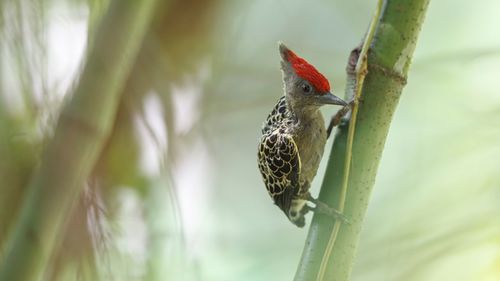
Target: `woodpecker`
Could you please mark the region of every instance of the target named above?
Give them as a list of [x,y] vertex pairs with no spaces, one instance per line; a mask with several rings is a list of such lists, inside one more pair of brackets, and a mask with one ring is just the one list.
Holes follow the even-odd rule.
[[[331,93],[329,81],[313,66],[286,47],[283,43],[279,43],[279,51],[281,58],[281,68],[284,86],[284,96],[280,97],[273,109],[263,124],[262,133],[258,147],[258,166],[268,192],[274,202],[285,214],[292,223],[299,227],[303,227],[305,223],[304,215],[311,211],[315,211],[332,216],[345,222],[346,218],[341,213],[322,202],[312,197],[308,190],[315,176],[323,154],[327,136],[324,119],[319,109],[322,105],[329,104],[344,106],[339,112],[344,115],[348,110],[349,104]],[[307,204],[309,202],[315,203],[314,207]],[[333,119],[341,120],[337,117]]]

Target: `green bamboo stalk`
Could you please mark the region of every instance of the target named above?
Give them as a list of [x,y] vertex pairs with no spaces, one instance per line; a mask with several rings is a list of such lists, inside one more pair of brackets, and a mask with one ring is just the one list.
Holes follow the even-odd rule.
[[[347,127],[339,128],[328,163],[319,198],[332,206],[345,206],[344,212],[351,220],[351,225],[342,225],[336,230],[334,221],[321,215],[314,216],[295,278],[296,281],[307,280],[324,280],[345,281],[349,280],[363,221],[390,124],[405,82],[413,53],[429,0],[385,0],[382,6],[382,11],[377,19],[376,31],[369,51],[367,63],[367,74],[362,87],[361,100],[357,109],[357,115],[353,115],[356,121],[350,124],[354,138],[349,141]],[[359,63],[363,62],[362,58],[358,61],[359,52],[353,51],[348,68],[347,96],[353,96],[356,89],[353,85],[353,76],[359,78]],[[341,198],[345,174],[347,174],[347,190],[345,198]],[[346,171],[345,163],[351,164]]]
[[[383,0],[379,0],[373,17],[361,48],[359,55],[357,55],[357,60],[355,60],[357,51],[351,53],[349,62],[354,65],[354,61],[356,61],[356,66],[355,64],[353,75],[349,74],[352,78],[349,85],[353,88],[354,105],[353,103],[350,119],[350,122],[347,134],[346,153],[344,163],[341,191],[339,199],[338,209],[340,212],[344,212],[347,190],[349,179],[352,156],[351,154],[352,150],[354,135],[359,107],[359,102],[367,72],[367,55],[373,39],[381,12],[382,8]],[[336,221],[332,230],[326,247],[323,256],[316,279],[319,280],[324,280],[330,257],[340,229],[341,223],[340,221]]]
[[83,73],[72,97],[63,109],[53,138],[43,153],[40,166],[32,180],[17,223],[8,240],[6,255],[0,266],[0,281],[12,281],[39,280],[48,264],[50,258],[58,244],[66,222],[90,172],[93,167],[113,124],[122,86],[133,63],[158,1],[154,0],[113,0],[96,34],[96,38],[90,50]]

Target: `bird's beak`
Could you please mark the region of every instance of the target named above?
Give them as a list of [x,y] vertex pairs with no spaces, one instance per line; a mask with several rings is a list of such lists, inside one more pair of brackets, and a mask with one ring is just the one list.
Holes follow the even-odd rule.
[[329,104],[340,105],[345,106],[349,104],[345,102],[345,101],[338,97],[334,95],[330,92],[325,93],[327,94],[322,95],[319,97],[319,101],[323,104]]

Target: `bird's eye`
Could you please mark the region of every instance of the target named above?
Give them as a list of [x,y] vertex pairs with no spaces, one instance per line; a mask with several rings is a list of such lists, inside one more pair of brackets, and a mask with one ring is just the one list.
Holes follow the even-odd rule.
[[302,84],[301,87],[303,91],[303,92],[308,93],[312,92],[311,91],[311,87],[310,86],[306,84]]

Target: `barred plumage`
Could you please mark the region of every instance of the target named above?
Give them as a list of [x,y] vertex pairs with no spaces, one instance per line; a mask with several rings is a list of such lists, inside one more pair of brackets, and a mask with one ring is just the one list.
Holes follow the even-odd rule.
[[287,116],[286,105],[283,97],[279,101],[274,109],[263,124],[263,135],[260,140],[258,156],[259,162],[259,167],[269,194],[280,208],[287,211],[290,207],[293,196],[299,193],[299,175],[301,167],[297,146],[289,130],[292,121]]
[[[284,96],[279,99],[274,109],[263,124],[262,131],[262,136],[259,143],[258,164],[265,184],[269,194],[277,205],[292,219],[298,217],[293,222],[302,227],[306,223],[302,216],[308,212],[305,203],[309,195],[308,190],[318,168],[326,138],[323,118],[316,116],[320,120],[311,120],[305,123],[300,121],[294,113],[288,109]],[[304,168],[300,163],[304,159]]]

